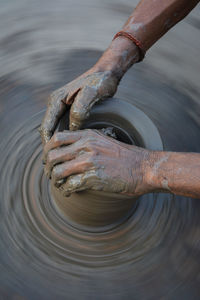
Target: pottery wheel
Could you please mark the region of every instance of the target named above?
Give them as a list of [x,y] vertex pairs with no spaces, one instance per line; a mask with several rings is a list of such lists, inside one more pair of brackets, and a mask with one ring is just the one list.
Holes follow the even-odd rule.
[[[66,221],[56,208],[51,193],[50,182],[45,178],[41,161],[42,147],[38,131],[45,109],[46,99],[50,92],[68,82],[92,66],[101,54],[101,50],[106,47],[115,31],[119,29],[130,13],[136,1],[132,4],[127,0],[118,4],[114,1],[76,1],[68,3],[64,1],[35,1],[25,4],[23,0],[18,0],[15,4],[1,3],[0,20],[2,30],[0,34],[1,53],[0,104],[0,150],[1,156],[0,165],[1,175],[0,188],[1,192],[0,213],[0,299],[137,299],[199,299],[200,291],[200,200],[161,194],[149,194],[138,199],[131,214],[124,221],[112,228],[95,232],[76,227]],[[195,11],[175,29],[151,51],[144,62],[135,66],[126,74],[119,87],[116,97],[139,109],[150,119],[159,133],[165,150],[200,152],[200,92],[196,75],[200,68],[200,63],[196,59],[199,47],[199,19]],[[110,29],[102,34],[102,25]]]

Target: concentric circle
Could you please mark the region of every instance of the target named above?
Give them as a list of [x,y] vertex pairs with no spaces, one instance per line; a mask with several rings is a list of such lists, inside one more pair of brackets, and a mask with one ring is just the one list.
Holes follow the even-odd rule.
[[[153,279],[153,274],[166,272],[166,264],[170,264],[175,269],[170,271],[170,277],[174,275],[173,284],[174,288],[187,278],[182,274],[180,278],[176,272],[177,259],[174,255],[174,250],[179,251],[181,237],[184,231],[189,229],[188,224],[193,224],[195,210],[192,202],[185,199],[176,199],[168,195],[156,195],[150,194],[142,197],[137,204],[137,208],[128,220],[112,230],[99,233],[95,233],[79,230],[70,225],[54,207],[50,191],[50,184],[44,176],[41,161],[41,155],[42,149],[39,135],[37,131],[44,111],[41,111],[15,129],[12,136],[2,149],[3,153],[7,148],[5,160],[0,163],[4,174],[2,182],[3,200],[1,204],[1,212],[4,217],[1,221],[1,230],[3,246],[0,253],[5,255],[1,265],[13,276],[8,280],[12,288],[15,281],[21,293],[28,295],[33,286],[37,286],[39,295],[43,295],[45,299],[52,294],[62,297],[63,293],[69,293],[71,299],[75,299],[78,294],[76,286],[87,287],[85,298],[94,297],[94,293],[102,287],[107,294],[112,293],[118,300],[123,295],[131,295],[133,291],[133,281],[135,291],[141,296],[141,284],[146,277]],[[186,249],[178,259],[178,264],[194,264],[193,257],[189,257]],[[194,268],[189,271],[189,276],[194,275]],[[152,269],[152,265],[161,270]],[[179,236],[179,241],[177,244],[177,236]],[[180,211],[184,211],[182,217]],[[2,251],[6,248],[6,254]],[[168,254],[172,250],[172,256]],[[197,252],[193,248],[193,253]]]
[[[4,300],[16,299],[43,300],[65,299],[74,300],[130,299],[139,300],[169,299],[194,300],[199,299],[200,291],[200,199],[192,199],[165,194],[147,195],[137,201],[134,213],[121,225],[107,231],[95,232],[84,231],[74,227],[57,210],[51,195],[50,184],[43,174],[43,166],[41,160],[42,146],[37,129],[41,122],[46,106],[47,97],[54,90],[62,86],[93,66],[109,43],[114,32],[119,29],[128,17],[137,1],[125,1],[121,4],[113,0],[100,1],[96,0],[74,1],[27,1],[19,0],[14,3],[10,1],[3,1],[0,5],[0,42],[1,46],[0,69],[0,175],[0,298]],[[199,63],[197,59],[199,50],[199,26],[198,7],[188,17],[165,36],[148,54],[145,60],[128,71],[120,83],[116,97],[143,111],[157,128],[162,139],[165,150],[171,151],[200,152],[200,144]],[[147,126],[144,133],[151,139],[151,134]]]

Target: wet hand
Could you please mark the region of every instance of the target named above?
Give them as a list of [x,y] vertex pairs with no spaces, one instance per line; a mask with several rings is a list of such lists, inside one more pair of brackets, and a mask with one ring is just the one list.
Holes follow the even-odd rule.
[[56,133],[44,147],[45,172],[49,178],[51,178],[55,186],[66,196],[74,192],[86,190],[95,190],[137,196],[148,192],[148,188],[145,182],[145,164],[148,159],[150,151],[134,146],[125,144],[106,136],[102,133],[96,130],[82,130],[73,132],[67,131]]
[[47,110],[45,115],[41,126],[39,130],[42,138],[43,144],[45,144],[49,141],[52,136],[57,125],[61,117],[66,111],[67,107],[71,105],[70,114],[70,122],[69,126],[70,130],[76,130],[80,128],[82,123],[89,115],[92,106],[97,102],[105,98],[111,97],[115,94],[119,81],[113,74],[111,71],[103,71],[99,72],[94,68],[90,69],[90,70],[71,82],[52,93],[49,98]]

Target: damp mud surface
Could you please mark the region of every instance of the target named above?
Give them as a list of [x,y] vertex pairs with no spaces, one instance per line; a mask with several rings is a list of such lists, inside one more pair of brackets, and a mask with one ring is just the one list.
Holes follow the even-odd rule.
[[[137,204],[131,216],[117,227],[101,232],[84,231],[69,224],[56,209],[51,194],[50,183],[44,175],[42,161],[42,147],[38,129],[44,114],[48,95],[88,69],[95,63],[114,35],[119,30],[130,14],[137,1],[101,1],[94,0],[76,1],[26,1],[18,0],[13,3],[2,1],[0,5],[0,168],[1,175],[0,186],[0,299],[100,299],[200,299],[200,200],[174,196],[168,194],[146,195],[137,200]],[[165,150],[200,152],[200,100],[199,78],[200,62],[198,58],[200,45],[199,31],[200,23],[198,6],[187,18],[173,29],[151,49],[142,63],[136,65],[125,75],[118,89],[117,97],[133,104],[140,109],[154,122],[160,133]]]

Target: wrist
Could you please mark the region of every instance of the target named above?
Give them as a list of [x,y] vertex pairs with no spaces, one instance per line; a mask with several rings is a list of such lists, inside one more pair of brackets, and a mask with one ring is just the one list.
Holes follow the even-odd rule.
[[100,58],[99,60],[93,68],[99,72],[104,71],[110,71],[114,75],[120,80],[129,68],[135,63],[139,61],[140,54],[137,46],[130,40],[125,37],[121,36],[112,41],[109,47],[103,54]]
[[132,181],[131,186],[131,190],[130,194],[134,196],[138,195],[139,196],[144,194],[153,192],[155,188],[149,181],[149,173],[151,169],[150,165],[151,157],[151,152],[153,152],[146,149],[136,147],[131,145],[129,149],[132,150],[132,158],[130,154],[131,160],[131,167],[132,173],[131,171],[132,177],[131,175]]
[[151,151],[147,163],[146,161],[145,170],[146,168],[145,175],[145,181],[148,187],[149,191],[154,192],[163,192],[168,193],[166,192],[171,192],[169,185],[169,181],[168,179],[172,177],[171,171],[172,173],[173,171],[170,167],[168,163],[169,154],[165,152],[159,151]]

